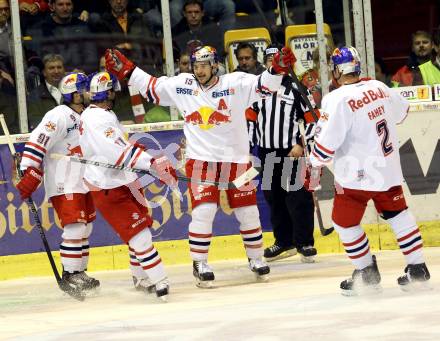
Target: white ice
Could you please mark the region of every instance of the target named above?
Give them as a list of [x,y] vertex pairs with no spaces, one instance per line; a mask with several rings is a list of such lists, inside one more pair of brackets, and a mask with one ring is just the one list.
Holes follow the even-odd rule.
[[212,263],[216,276],[215,289],[202,289],[195,287],[191,265],[167,266],[172,287],[168,302],[164,303],[154,296],[134,291],[129,270],[90,273],[101,281],[101,291],[97,296],[88,298],[83,302],[78,302],[60,292],[52,277],[27,278],[0,282],[0,340],[79,340],[83,341],[108,340],[304,340],[340,341],[359,340],[386,340],[395,341],[418,340],[440,340],[440,248],[426,248],[425,255],[431,275],[432,290],[413,293],[402,292],[397,286],[395,279],[403,273],[404,259],[399,251],[376,252],[382,277],[383,294],[363,297],[343,297],[339,291],[339,282],[351,275],[352,267],[345,255],[319,255],[315,264],[302,264],[298,256],[272,263],[270,282],[257,283],[248,268],[246,260],[229,261]]

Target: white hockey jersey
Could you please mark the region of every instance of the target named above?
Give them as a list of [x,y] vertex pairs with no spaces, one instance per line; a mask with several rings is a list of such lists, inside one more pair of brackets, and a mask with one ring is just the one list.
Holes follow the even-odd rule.
[[236,72],[220,76],[216,83],[205,89],[201,87],[192,74],[184,73],[174,77],[165,77],[156,78],[136,67],[130,78],[129,85],[139,89],[141,94],[153,103],[165,106],[175,105],[182,114],[185,120],[184,131],[186,139],[186,157],[203,161],[245,163],[249,162],[249,146],[245,113],[246,109],[254,102],[278,89],[281,85],[282,75],[271,75],[267,70],[258,76],[241,72]]
[[79,164],[73,164],[67,161],[50,158],[50,154],[54,153],[71,156],[81,156],[81,150],[79,144],[79,137],[80,115],[66,105],[60,105],[46,113],[39,125],[32,131],[29,141],[25,145],[20,168],[24,170],[29,167],[44,168],[44,183],[46,194],[49,197],[71,193],[84,193],[88,192],[88,188],[83,184],[83,177],[84,167]]
[[[137,146],[130,144],[127,140],[124,134],[125,129],[120,123],[113,111],[100,108],[94,105],[91,105],[84,110],[81,116],[81,132],[79,140],[84,159],[102,162],[114,165],[124,165],[133,168],[137,168],[148,169],[151,159],[150,155]],[[130,172],[124,172],[119,170],[115,170],[99,166],[87,165],[84,177],[88,183],[101,189],[110,189],[122,186],[131,183],[137,179],[137,174]]]
[[399,143],[396,128],[396,124],[403,122],[409,109],[409,104],[407,100],[381,82],[374,80],[364,80],[357,83],[343,86],[326,95],[322,102],[321,117],[315,132],[315,144],[311,156],[311,162],[313,166],[320,166],[333,160],[335,181],[340,185],[345,188],[375,191],[384,191],[393,186],[401,185],[403,181],[399,152]]

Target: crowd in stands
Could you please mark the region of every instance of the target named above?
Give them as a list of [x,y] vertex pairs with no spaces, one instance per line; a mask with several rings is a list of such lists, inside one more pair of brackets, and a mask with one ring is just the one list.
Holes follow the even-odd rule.
[[[60,96],[56,88],[63,75],[78,68],[88,74],[102,67],[100,60],[106,48],[115,46],[151,73],[157,75],[163,74],[162,23],[161,0],[19,0],[20,22],[23,47],[26,94],[30,131],[47,111],[60,102]],[[277,0],[169,0],[176,73],[190,71],[189,53],[196,47],[203,45],[215,46],[222,61],[226,55],[223,38],[225,30],[252,27],[268,27],[277,33]],[[440,83],[440,61],[436,56],[440,43],[438,34],[433,36],[423,31],[417,31],[412,36],[411,52],[407,64],[403,66],[392,76],[388,74],[385,64],[380,58],[376,57],[376,77],[389,85],[400,86]],[[13,132],[19,132],[18,116],[10,6],[10,0],[0,0],[0,112],[4,113]],[[121,91],[118,100],[119,113],[126,113],[125,122],[144,122],[144,114],[152,105],[144,102],[140,107],[129,92],[126,84],[121,84]],[[259,74],[264,70],[264,65],[258,61],[256,47],[251,43],[242,41],[234,52],[238,64],[235,70]],[[313,67],[300,76],[303,83],[311,90],[316,102],[320,103],[320,92],[318,49],[313,54]],[[224,66],[220,66],[220,73],[226,72]]]

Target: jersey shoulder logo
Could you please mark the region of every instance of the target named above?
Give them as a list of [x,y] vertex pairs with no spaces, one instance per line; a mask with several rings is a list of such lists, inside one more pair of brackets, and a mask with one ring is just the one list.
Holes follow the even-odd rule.
[[56,127],[56,124],[51,121],[49,121],[44,125],[45,129],[47,132],[51,132],[55,131]]

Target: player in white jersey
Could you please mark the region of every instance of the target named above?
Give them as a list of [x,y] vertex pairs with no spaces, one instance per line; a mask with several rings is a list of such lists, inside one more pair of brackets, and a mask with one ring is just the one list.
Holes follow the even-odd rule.
[[46,113],[39,125],[32,132],[29,140],[25,146],[20,166],[24,173],[23,179],[16,185],[23,199],[28,198],[36,189],[42,180],[44,171],[44,184],[46,193],[58,215],[61,224],[63,228],[62,241],[60,245],[60,255],[63,268],[63,279],[73,285],[85,290],[99,287],[99,281],[88,276],[85,272],[88,263],[89,253],[89,237],[92,231],[92,221],[96,218],[95,210],[91,196],[82,180],[81,167],[77,165],[69,165],[64,161],[52,159],[47,154],[54,153],[81,156],[81,150],[79,146],[79,137],[80,115],[84,108],[84,93],[87,83],[87,76],[82,73],[72,73],[67,75],[61,80],[59,88],[62,95],[63,103]]
[[395,124],[403,123],[409,108],[408,102],[398,94],[379,81],[368,79],[360,79],[360,61],[358,52],[352,47],[341,47],[332,53],[333,75],[341,87],[323,97],[321,115],[315,134],[315,145],[310,159],[313,167],[321,167],[333,160],[336,191],[333,206],[332,220],[345,249],[355,268],[352,277],[340,283],[343,294],[349,295],[359,293],[361,287],[369,289],[380,289],[380,276],[375,257],[371,255],[368,239],[360,224],[368,201],[372,199],[379,214],[389,222],[396,236],[400,248],[405,257],[407,264],[404,275],[398,278],[398,283],[403,290],[411,288],[415,282],[426,282],[430,277],[422,252],[422,239],[414,217],[408,210],[402,189],[403,178],[400,162],[398,137]]
[[[169,286],[163,264],[159,255],[152,242],[152,236],[149,229],[153,222],[148,213],[147,203],[142,191],[136,183],[137,176],[133,173],[87,165],[84,176],[86,182],[91,189],[94,202],[101,214],[125,243],[129,245],[130,264],[136,289],[153,289],[158,297],[165,298],[168,294]],[[115,94],[116,78],[107,72],[101,72],[94,75],[90,81],[90,104],[81,115],[80,144],[84,159],[102,161],[116,165],[125,165],[129,167],[155,171],[162,181],[174,187],[177,175],[170,162],[164,157],[153,158],[141,145],[129,143],[124,134],[124,128],[119,122],[116,115],[112,110]]]
[[[128,85],[139,89],[141,94],[153,103],[167,106],[176,105],[185,119],[184,132],[186,139],[186,175],[196,180],[189,185],[192,208],[192,220],[189,226],[190,255],[193,261],[193,273],[196,278],[198,286],[210,286],[215,277],[213,271],[207,263],[209,246],[211,242],[213,221],[218,208],[219,198],[219,187],[198,184],[202,180],[208,179],[226,182],[231,181],[249,169],[249,150],[245,109],[262,96],[278,89],[281,84],[282,76],[294,62],[294,56],[290,49],[285,48],[275,58],[274,66],[269,71],[265,71],[259,76],[238,72],[217,76],[218,60],[215,48],[204,46],[195,50],[191,56],[192,73],[183,73],[173,77],[155,77],[138,68],[117,50],[107,50],[106,55],[106,68],[120,79],[129,79]],[[271,271],[262,258],[263,253],[262,232],[256,201],[255,188],[247,185],[244,189],[227,189],[228,200],[240,224],[240,231],[249,261],[249,267],[258,276],[265,276]]]

